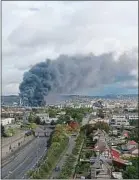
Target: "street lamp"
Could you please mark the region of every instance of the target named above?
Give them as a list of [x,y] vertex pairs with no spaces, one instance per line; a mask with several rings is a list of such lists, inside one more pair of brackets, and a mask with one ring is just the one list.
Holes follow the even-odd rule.
[[38,159],[38,150],[39,152],[38,146],[39,134],[38,132],[37,141],[37,148],[36,146],[37,151],[36,154],[37,152],[36,157],[36,166],[38,162],[37,163]]
[[8,174],[8,180],[10,176],[11,173],[12,175],[12,171],[9,171]]
[[97,156],[101,155],[100,154],[99,150],[97,150],[96,153]]

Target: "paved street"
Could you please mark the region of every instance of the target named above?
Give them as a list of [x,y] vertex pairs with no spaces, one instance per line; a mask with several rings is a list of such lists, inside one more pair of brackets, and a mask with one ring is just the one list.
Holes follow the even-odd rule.
[[45,155],[46,149],[46,147],[48,138],[44,137],[40,137],[42,138],[36,138],[27,146],[23,149],[17,154],[15,154],[14,159],[10,160],[10,162],[1,169],[2,179],[22,179],[28,170],[33,168],[38,160],[38,158],[39,160],[44,153]]
[[[70,137],[69,142],[69,146],[67,150],[61,158],[59,162],[58,162],[56,166],[60,167],[60,169],[61,171],[62,167],[64,164],[67,158],[66,154],[70,155],[71,154],[73,149],[75,145],[75,141],[76,137]],[[51,176],[51,179],[55,179],[60,175],[60,171],[57,171],[57,173],[54,169]]]

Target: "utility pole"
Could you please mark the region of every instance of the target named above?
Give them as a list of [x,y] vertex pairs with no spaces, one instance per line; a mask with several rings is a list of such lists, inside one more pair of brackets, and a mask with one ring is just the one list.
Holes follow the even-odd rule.
[[38,164],[38,157],[39,151],[38,153],[39,149],[38,146],[39,142],[38,144],[39,140],[39,134],[38,132],[37,142],[37,146],[36,150],[37,148],[36,157],[36,164]]

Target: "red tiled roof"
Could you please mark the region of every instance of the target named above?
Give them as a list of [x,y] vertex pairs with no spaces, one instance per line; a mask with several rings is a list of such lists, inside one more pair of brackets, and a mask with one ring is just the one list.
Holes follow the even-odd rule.
[[112,149],[111,152],[112,157],[115,158],[119,158],[120,156],[120,154],[118,150]]
[[104,151],[106,146],[105,147],[105,143],[100,141],[101,142],[98,142],[95,146],[94,150]]
[[134,150],[138,148],[136,147],[134,147],[130,149],[130,152],[134,151]]
[[115,161],[122,164],[126,164],[126,163],[123,159],[114,157],[113,160],[114,161]]
[[133,155],[138,155],[139,151],[139,149],[135,148],[137,149],[135,149],[130,153]]
[[133,141],[128,141],[128,145],[136,145],[137,143],[136,142],[132,140]]
[[69,124],[69,125],[71,128],[75,128],[79,127],[79,124],[77,122],[73,121],[72,120]]
[[129,136],[127,132],[123,134],[126,138],[127,137]]

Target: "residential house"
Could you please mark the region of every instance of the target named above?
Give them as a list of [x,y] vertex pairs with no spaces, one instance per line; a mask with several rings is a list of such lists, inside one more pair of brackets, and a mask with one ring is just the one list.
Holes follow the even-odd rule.
[[119,151],[116,149],[112,148],[111,150],[111,154],[113,158],[119,158],[120,156],[120,151]]
[[118,130],[116,129],[112,129],[111,133],[114,135],[118,135]]
[[122,157],[132,157],[133,156],[134,157],[139,155],[139,149],[138,144],[137,146],[130,149],[127,149],[126,145],[125,147],[122,147],[122,149],[124,149],[122,153]]
[[1,118],[1,123],[3,126],[7,126],[6,125],[14,123],[15,119],[16,118],[4,118],[2,120]]
[[134,120],[138,120],[139,118],[137,113],[130,113],[132,114],[128,114],[128,118],[130,121]]
[[131,149],[130,148],[130,152],[132,156],[138,156],[139,154],[139,148],[137,147],[135,147]]
[[112,172],[112,178],[117,179],[123,179],[122,176],[122,172]]
[[135,147],[137,147],[138,144],[134,141],[132,140],[133,141],[128,141],[128,143],[126,145],[128,150],[130,150]]
[[40,121],[43,122],[47,123],[45,124],[50,124],[53,120],[55,122],[59,119],[57,117],[53,118],[50,118],[48,113],[39,113],[41,114],[36,114],[36,116],[40,117]]
[[94,118],[96,119],[91,119],[89,122],[89,124],[93,124],[92,125],[98,122],[104,122],[109,124],[109,119],[104,118],[106,119],[98,118]]
[[91,114],[94,116],[98,115],[97,114],[96,110],[95,112],[94,110]]
[[117,166],[118,167],[125,168],[127,166],[128,162],[129,161],[124,160],[119,157],[119,158],[115,156],[113,156],[113,165]]
[[123,134],[122,132],[123,137],[128,138],[129,136],[129,135],[128,131],[123,131]]
[[121,126],[122,125],[129,126],[129,123],[127,118],[126,115],[121,115],[117,114],[119,115],[113,115],[111,121],[110,119],[110,124],[113,125],[120,125]]
[[30,115],[30,111],[24,111],[23,116],[23,123],[28,123],[28,119]]
[[50,124],[52,121],[57,122],[58,118],[59,117],[51,118],[49,116],[49,120]]
[[49,114],[47,113],[40,113],[35,115],[39,117],[41,122],[50,123],[49,118]]

